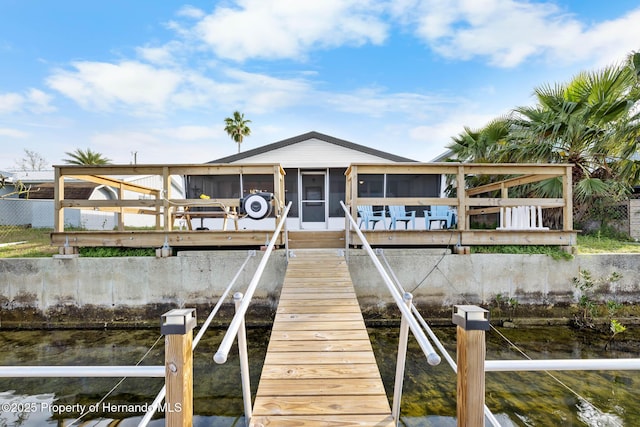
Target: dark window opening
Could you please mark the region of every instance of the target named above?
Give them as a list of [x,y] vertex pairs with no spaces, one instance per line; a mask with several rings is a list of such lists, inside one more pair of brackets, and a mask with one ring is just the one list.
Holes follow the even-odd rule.
[[288,217],[292,218],[296,218],[299,216],[298,203],[298,169],[285,169],[285,204],[292,202]]
[[340,205],[340,201],[345,201],[345,196],[346,180],[345,173],[346,169],[340,168],[331,168],[329,171],[329,217],[345,217],[344,211]]

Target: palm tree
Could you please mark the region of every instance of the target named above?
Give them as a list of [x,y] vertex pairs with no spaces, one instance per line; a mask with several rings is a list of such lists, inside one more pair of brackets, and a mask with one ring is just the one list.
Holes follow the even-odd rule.
[[[567,84],[548,85],[535,89],[538,106],[517,108],[508,143],[502,151],[501,160],[528,162],[573,163],[574,207],[574,220],[579,223],[598,202],[614,200],[624,195],[637,182],[639,174],[639,163],[630,159],[630,153],[638,149],[639,124],[637,111],[639,103],[637,74],[632,65],[634,54],[627,64],[611,66],[595,72],[582,72]],[[560,186],[547,183],[537,188],[538,192],[556,191]],[[560,197],[559,193],[539,195]]]
[[[506,140],[508,138],[511,125],[510,119],[506,117],[500,117],[489,122],[485,127],[475,130],[465,126],[463,131],[457,136],[452,138],[452,143],[447,146],[451,151],[456,160],[462,162],[484,163],[497,162],[500,156]],[[476,176],[466,176],[466,186],[473,187],[489,183],[493,181],[502,179],[501,177],[482,175]],[[446,190],[450,197],[454,197],[456,193],[455,188],[457,179],[455,175],[449,175],[447,178],[447,188]]]
[[84,151],[81,149],[77,149],[73,152],[64,152],[69,158],[63,160],[66,164],[77,165],[105,165],[110,163],[112,161],[108,158],[104,157],[101,153],[92,151],[92,150],[88,148]]
[[[460,161],[479,162],[507,162],[572,163],[573,167],[574,220],[579,223],[595,210],[601,209],[627,193],[631,187],[640,183],[640,161],[636,158],[640,148],[640,51],[630,54],[626,63],[607,67],[598,71],[581,73],[565,84],[545,85],[534,90],[538,105],[516,108],[509,117],[496,119],[484,128],[475,131],[468,128],[457,137],[452,138],[453,142],[449,147]],[[511,190],[519,193],[514,197],[562,197],[562,183],[556,178]],[[488,177],[495,181],[504,177]]]
[[240,153],[240,146],[245,136],[249,136],[252,130],[247,126],[251,121],[244,118],[244,115],[237,111],[233,112],[233,118],[229,117],[224,119],[225,123],[225,127],[224,129],[234,142],[235,141],[238,145],[238,153]]

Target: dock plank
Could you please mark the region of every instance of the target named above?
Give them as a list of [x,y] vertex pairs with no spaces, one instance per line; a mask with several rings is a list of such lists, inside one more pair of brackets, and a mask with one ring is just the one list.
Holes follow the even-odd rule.
[[377,364],[359,364],[355,365],[335,364],[309,365],[302,365],[291,364],[287,365],[267,365],[263,367],[261,379],[284,379],[288,378],[309,379],[323,379],[338,378],[342,379],[349,378],[368,378],[379,379],[380,376]]
[[391,415],[361,415],[346,417],[344,415],[338,416],[318,416],[308,415],[306,416],[279,416],[277,419],[265,417],[256,417],[252,425],[259,427],[266,427],[270,426],[277,427],[396,427]]
[[324,341],[355,340],[368,340],[369,338],[366,330],[349,330],[345,331],[319,330],[300,330],[296,331],[286,330],[282,330],[278,331],[272,331],[271,342],[279,340],[296,341],[301,341],[320,340]]
[[334,352],[345,351],[371,351],[371,346],[369,340],[358,339],[360,340],[348,339],[350,340],[274,340],[269,343],[269,352],[281,352],[300,351],[301,348],[308,352],[325,352],[330,351]]
[[278,426],[365,426],[394,427],[389,404],[345,260],[332,251],[300,250],[290,259],[279,301],[250,423],[251,427]]

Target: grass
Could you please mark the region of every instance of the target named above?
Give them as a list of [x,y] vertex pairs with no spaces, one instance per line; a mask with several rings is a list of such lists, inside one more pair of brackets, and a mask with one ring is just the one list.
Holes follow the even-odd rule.
[[45,229],[21,227],[0,227],[0,258],[38,257],[48,257],[58,253],[58,248],[51,246],[50,237],[51,229]]
[[[15,227],[0,227],[0,258],[41,257],[50,257],[58,252],[58,248],[50,245],[50,229],[21,228]],[[591,235],[579,235],[577,248],[579,254],[613,253],[640,253],[640,243],[626,240],[617,237],[610,237],[597,234]],[[558,259],[567,259],[572,257],[557,246],[514,246],[479,246],[473,247],[473,253],[543,254]],[[81,248],[80,252],[81,256],[92,257],[137,256],[155,256],[154,248],[148,249],[126,248],[99,248]]]
[[554,259],[559,260],[567,260],[572,258],[573,256],[559,247],[557,246],[522,245],[496,245],[492,246],[472,246],[472,253],[497,254],[538,254],[550,256]]
[[582,236],[578,235],[578,253],[583,254],[608,253],[640,253],[640,243],[626,240],[622,240],[610,237],[603,237],[596,235],[586,235]]
[[[50,233],[54,230],[50,229],[46,229],[22,227],[0,227],[0,258],[17,258],[50,257],[58,253],[58,246],[51,246]],[[102,247],[96,247],[94,248],[79,248],[80,255],[86,257],[106,257],[129,256],[155,256],[155,248],[124,248]]]

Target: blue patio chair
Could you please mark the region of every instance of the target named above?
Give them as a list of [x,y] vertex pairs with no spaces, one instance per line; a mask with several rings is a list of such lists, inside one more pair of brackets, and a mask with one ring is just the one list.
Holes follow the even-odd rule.
[[447,229],[451,228],[454,223],[454,213],[448,206],[434,205],[430,206],[430,210],[424,210],[425,217],[426,229],[430,231],[431,221],[437,221],[444,222]]
[[375,229],[376,222],[382,221],[384,230],[386,227],[386,216],[384,210],[374,211],[372,206],[365,205],[361,206],[357,206],[357,210],[361,220],[359,227],[361,227],[364,222],[366,231],[369,229],[369,222],[373,222],[372,229]]
[[409,220],[410,222],[411,220],[412,228],[415,229],[415,225],[416,211],[406,211],[404,205],[392,206],[388,206],[391,222],[390,226],[394,231],[396,228],[396,222],[400,221],[404,222],[405,228],[407,230]]

